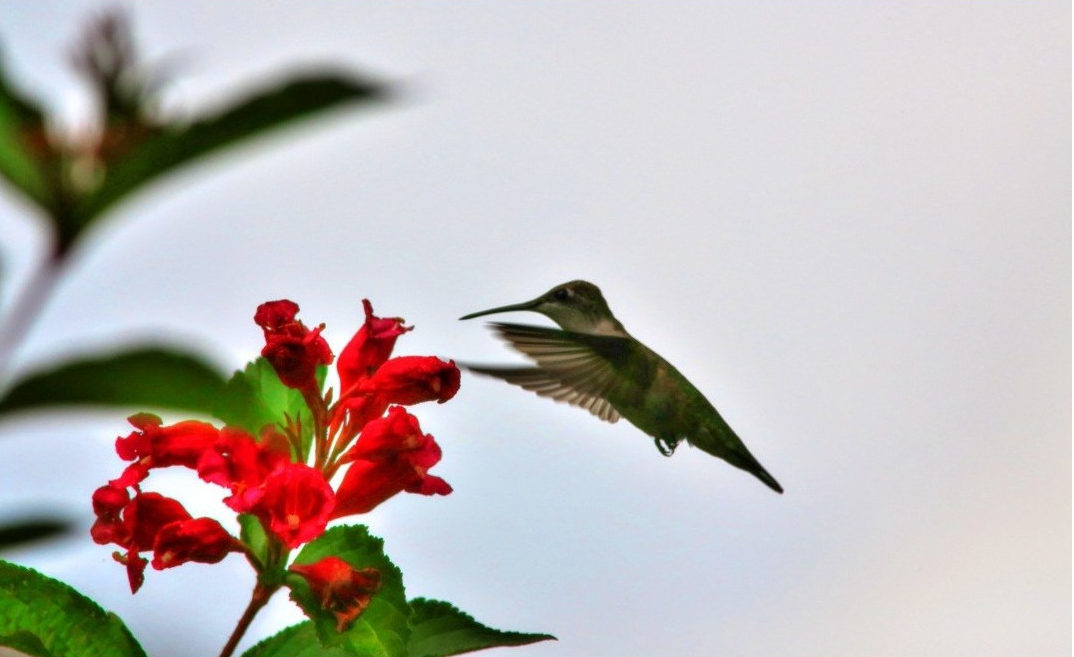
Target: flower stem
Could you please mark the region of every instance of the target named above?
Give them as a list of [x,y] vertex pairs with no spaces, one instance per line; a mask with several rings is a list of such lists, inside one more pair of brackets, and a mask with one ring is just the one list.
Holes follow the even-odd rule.
[[221,652],[219,657],[230,657],[256,615],[265,605],[278,588],[278,585],[274,587],[267,587],[258,582],[254,589],[250,602]]
[[17,346],[41,312],[57,281],[59,272],[63,264],[63,254],[54,251],[41,263],[28,282],[6,313],[7,317],[0,328],[0,381],[10,362],[9,362]]

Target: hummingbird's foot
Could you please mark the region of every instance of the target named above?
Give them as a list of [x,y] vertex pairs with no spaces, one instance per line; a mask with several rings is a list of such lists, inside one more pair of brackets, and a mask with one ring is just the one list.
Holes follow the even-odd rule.
[[670,457],[674,452],[679,441],[678,439],[666,439],[658,437],[654,439],[656,447],[661,454],[666,457]]

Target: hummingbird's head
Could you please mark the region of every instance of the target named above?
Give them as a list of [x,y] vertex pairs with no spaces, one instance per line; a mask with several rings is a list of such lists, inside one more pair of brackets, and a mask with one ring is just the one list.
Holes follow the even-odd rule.
[[594,284],[581,280],[575,280],[557,286],[531,301],[499,307],[466,315],[459,319],[467,319],[497,313],[512,311],[533,311],[543,314],[551,319],[564,329],[577,332],[613,335],[627,335],[623,327],[613,315],[599,288]]

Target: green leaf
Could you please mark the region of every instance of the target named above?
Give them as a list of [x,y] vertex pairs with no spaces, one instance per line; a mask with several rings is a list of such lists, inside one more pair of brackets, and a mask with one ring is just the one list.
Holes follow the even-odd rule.
[[35,518],[37,519],[24,520],[0,528],[0,549],[8,548],[20,544],[58,535],[67,532],[70,528],[71,523],[50,518]]
[[214,369],[196,357],[173,350],[156,347],[141,347],[105,355],[88,356],[27,375],[0,398],[0,414],[13,411],[72,405],[117,406],[141,410],[153,408],[209,414],[224,388],[224,380]]
[[314,115],[349,102],[378,100],[386,97],[386,88],[379,83],[353,77],[321,73],[296,77],[271,88],[258,91],[215,115],[200,119],[183,127],[167,126],[131,149],[123,158],[108,164],[102,184],[77,208],[77,219],[84,225],[125,196],[158,177],[196,159],[294,121]]
[[244,513],[238,515],[240,527],[240,540],[251,549],[253,553],[263,564],[267,564],[269,560],[269,542],[267,534],[259,519],[252,514]]
[[[311,413],[300,392],[284,385],[269,362],[261,357],[247,365],[244,370],[237,371],[227,383],[224,392],[217,398],[212,415],[226,424],[243,429],[255,436],[259,435],[262,428],[267,424],[285,426],[287,417],[299,420],[302,426],[303,448],[308,451],[314,425]],[[321,365],[317,371],[318,383],[322,385],[328,369]],[[305,454],[299,457],[303,461]]]
[[126,627],[115,615],[105,611],[96,604],[67,585],[27,568],[0,561],[0,645],[17,648],[39,657],[145,657],[145,653]]
[[46,154],[45,125],[41,110],[31,101],[17,92],[8,81],[0,60],[0,154],[0,174],[11,184],[44,209],[51,206],[51,194],[42,157]]
[[346,647],[330,647],[322,645],[312,622],[306,621],[287,628],[275,635],[260,642],[245,652],[242,657],[354,657],[354,653]]
[[293,574],[287,578],[292,598],[312,620],[322,643],[326,646],[341,647],[363,657],[405,657],[407,653],[409,607],[407,603],[400,570],[384,555],[382,539],[370,535],[364,526],[339,526],[328,530],[321,536],[304,547],[295,559],[295,564],[309,564],[330,556],[339,557],[356,568],[374,567],[381,573],[381,590],[374,595],[370,604],[349,630],[341,633],[336,630],[336,619],[332,613],[322,608],[303,578]]
[[21,653],[35,657],[56,657],[55,654],[48,650],[37,636],[31,633],[23,631],[18,631],[8,635],[0,636],[0,646],[4,646],[12,648]]
[[519,646],[547,640],[555,640],[554,636],[546,634],[526,633],[496,630],[483,625],[447,602],[418,598],[410,602],[411,608],[410,626],[412,630],[408,643],[408,657],[444,657],[494,647]]

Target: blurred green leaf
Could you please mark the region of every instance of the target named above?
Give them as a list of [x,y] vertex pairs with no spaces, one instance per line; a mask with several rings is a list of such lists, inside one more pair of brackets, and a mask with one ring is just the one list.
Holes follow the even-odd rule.
[[411,608],[410,626],[412,630],[408,643],[408,657],[445,657],[488,648],[525,645],[546,640],[555,640],[554,636],[546,634],[526,633],[496,630],[483,625],[447,602],[418,598],[410,602]]
[[9,548],[16,545],[55,536],[64,533],[70,529],[70,523],[50,518],[38,518],[27,520],[23,520],[4,526],[0,526],[0,549]]
[[44,371],[34,372],[20,380],[0,398],[0,415],[16,411],[74,405],[119,406],[139,410],[162,409],[210,414],[225,385],[223,378],[213,369],[198,358],[169,349],[143,346],[107,355],[98,355],[67,362]]
[[257,92],[213,116],[197,120],[184,127],[164,126],[115,161],[107,163],[102,184],[78,206],[71,219],[79,224],[68,228],[69,233],[79,232],[95,218],[118,201],[145,184],[170,171],[203,156],[303,118],[307,118],[345,103],[378,100],[386,97],[386,87],[378,83],[357,78],[330,74],[313,74],[289,80],[273,88]]
[[381,573],[381,589],[349,630],[341,633],[336,630],[336,618],[331,612],[322,608],[319,600],[313,596],[305,579],[293,574],[288,577],[292,598],[312,620],[323,645],[343,648],[361,657],[406,657],[407,649],[409,608],[405,596],[401,571],[384,555],[382,539],[370,535],[364,526],[339,526],[330,529],[304,547],[295,559],[295,564],[309,564],[330,556],[339,557],[356,568],[374,567]]
[[17,92],[8,80],[0,59],[0,154],[0,174],[11,184],[44,209],[49,209],[51,205],[51,195],[43,162],[47,152],[45,126],[42,113],[34,103]]
[[[313,418],[300,392],[284,385],[269,362],[264,357],[248,363],[244,370],[236,371],[214,404],[213,415],[227,425],[243,429],[257,437],[266,424],[285,426],[287,417],[299,420],[302,426],[303,446],[307,450],[313,431]],[[327,373],[327,367],[319,366],[317,372],[318,383],[322,385]]]
[[0,645],[16,648],[38,657],[145,657],[145,653],[119,618],[101,608],[66,584],[45,576],[31,569],[0,561]]
[[12,648],[21,653],[35,657],[57,657],[55,653],[51,652],[36,635],[25,631],[17,631],[8,635],[0,635],[0,646],[4,646]]

